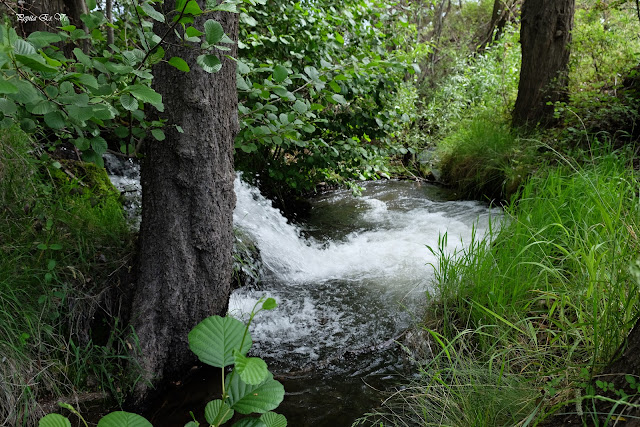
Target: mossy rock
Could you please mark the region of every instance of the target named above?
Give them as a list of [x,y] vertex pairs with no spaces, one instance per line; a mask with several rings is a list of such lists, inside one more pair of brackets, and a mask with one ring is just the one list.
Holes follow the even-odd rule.
[[89,197],[93,197],[97,201],[109,199],[121,200],[120,193],[111,182],[105,169],[94,164],[75,160],[69,160],[61,159],[57,162],[61,165],[58,169],[52,165],[48,167],[50,175],[59,183],[70,184],[72,188],[70,191],[70,195],[83,194]]

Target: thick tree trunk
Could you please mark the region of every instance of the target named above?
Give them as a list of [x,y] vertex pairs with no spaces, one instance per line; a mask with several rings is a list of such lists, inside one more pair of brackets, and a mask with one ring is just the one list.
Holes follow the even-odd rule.
[[567,95],[569,48],[574,12],[574,0],[525,0],[522,7],[521,24],[522,62],[518,95],[513,114],[513,125],[549,125],[552,121],[554,106],[547,103],[565,100]]
[[[197,360],[188,349],[187,336],[192,327],[207,316],[226,313],[230,288],[232,264],[232,215],[235,204],[233,161],[233,141],[238,129],[235,62],[219,55],[224,67],[216,74],[205,73],[195,62],[200,51],[181,48],[176,44],[166,46],[165,60],[177,55],[186,60],[192,70],[187,74],[163,62],[154,69],[154,89],[163,95],[165,111],[160,117],[168,119],[165,129],[166,140],[145,142],[142,174],[143,208],[140,241],[139,279],[132,320],[142,351],[140,362],[148,374],[145,379],[154,385],[182,374]],[[220,13],[209,17],[218,20],[231,38],[237,40],[238,14]],[[137,387],[135,401],[138,406],[150,396],[149,389],[142,381]],[[176,0],[166,0],[164,10],[173,10]],[[204,19],[199,18],[194,25],[203,29]],[[237,52],[235,47],[225,54],[236,56]],[[180,125],[185,133],[179,133],[173,125]]]

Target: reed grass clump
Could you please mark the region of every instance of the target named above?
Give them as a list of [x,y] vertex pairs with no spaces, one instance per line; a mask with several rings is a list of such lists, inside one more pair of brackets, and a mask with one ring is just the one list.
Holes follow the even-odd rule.
[[458,193],[460,197],[471,198],[507,199],[518,190],[519,186],[529,176],[536,148],[528,141],[524,141],[515,134],[508,125],[491,118],[486,112],[478,116],[462,122],[455,131],[449,134],[438,146],[438,154],[443,181],[451,185]]

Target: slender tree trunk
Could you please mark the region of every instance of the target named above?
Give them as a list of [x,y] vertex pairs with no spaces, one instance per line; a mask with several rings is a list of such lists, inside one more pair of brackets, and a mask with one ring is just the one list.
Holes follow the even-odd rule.
[[[108,23],[111,24],[113,23],[113,0],[106,0],[106,6],[105,4],[106,14],[106,18]],[[114,30],[111,26],[107,26],[107,44],[109,45],[114,43]]]
[[[232,264],[232,215],[235,204],[233,161],[233,141],[238,129],[235,62],[220,55],[223,65],[222,70],[214,75],[201,70],[196,61],[199,51],[179,47],[177,43],[166,47],[165,60],[177,55],[186,60],[192,70],[186,74],[163,62],[154,67],[154,89],[163,95],[165,111],[160,117],[168,120],[165,128],[166,140],[145,142],[142,175],[143,207],[140,242],[139,282],[133,310],[133,323],[142,351],[140,363],[147,373],[145,379],[154,385],[183,374],[196,360],[188,348],[187,333],[206,316],[226,313],[230,288]],[[232,39],[237,40],[238,22],[237,14],[220,13],[207,17],[218,20]],[[146,384],[139,382],[134,399],[137,407],[151,395]],[[164,5],[166,10],[173,10],[176,0],[167,0]],[[203,29],[204,19],[199,18],[194,25]],[[180,125],[185,133],[179,133],[173,125]],[[237,53],[235,46],[228,54],[235,57]]]
[[569,48],[574,12],[574,0],[525,0],[522,7],[521,24],[522,62],[518,95],[513,114],[513,125],[548,125],[552,123],[554,102],[565,100],[567,96]]

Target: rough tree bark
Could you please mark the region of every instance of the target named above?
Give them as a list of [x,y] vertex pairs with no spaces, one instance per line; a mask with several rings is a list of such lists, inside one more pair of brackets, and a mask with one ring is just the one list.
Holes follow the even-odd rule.
[[575,0],[524,0],[521,13],[521,28],[522,62],[518,94],[513,114],[513,124],[517,126],[540,124],[544,126],[552,124],[553,106],[547,103],[565,100],[567,95],[569,48],[574,12]]
[[[195,62],[200,51],[180,47],[170,38],[165,57],[179,56],[186,60],[192,71],[183,73],[163,62],[154,68],[154,89],[163,95],[165,110],[161,117],[169,120],[165,128],[166,140],[145,142],[142,170],[143,199],[138,287],[133,305],[132,320],[143,353],[138,360],[147,373],[145,379],[153,385],[183,374],[196,360],[188,348],[187,336],[190,329],[207,316],[225,313],[227,309],[232,267],[232,215],[235,204],[233,161],[233,141],[238,129],[235,62],[219,54],[224,67],[216,74],[205,73]],[[237,40],[238,22],[237,14],[220,13],[206,17],[218,20],[232,39]],[[138,382],[133,404],[138,408],[153,395],[145,382]],[[176,0],[167,0],[164,4],[165,10],[174,10]],[[204,19],[198,17],[194,26],[203,29]],[[173,124],[182,126],[184,133],[178,133]],[[227,55],[237,56],[235,47]]]
[[507,23],[514,20],[516,15],[514,10],[516,10],[521,0],[495,0],[489,24],[483,40],[478,48],[478,52],[484,52],[488,45],[495,42],[501,38]]

